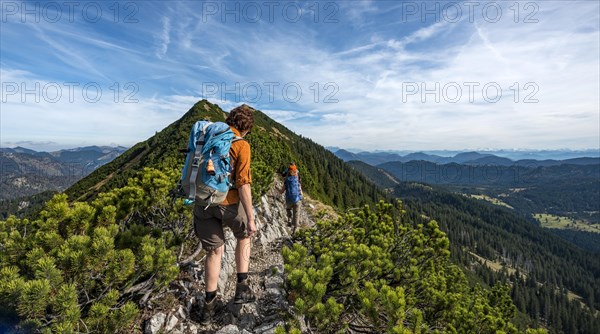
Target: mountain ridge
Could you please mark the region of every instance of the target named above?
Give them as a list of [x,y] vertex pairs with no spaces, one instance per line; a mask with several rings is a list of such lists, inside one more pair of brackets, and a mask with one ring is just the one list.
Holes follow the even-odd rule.
[[0,178],[2,182],[0,186],[0,200],[32,195],[45,191],[61,191],[67,188],[80,179],[99,167],[111,161],[124,151],[124,147],[101,147],[93,146],[50,152],[40,152],[19,147],[11,148],[0,148]]
[[371,165],[376,166],[389,162],[399,162],[422,161],[433,162],[439,164],[455,163],[471,165],[482,165],[515,166],[551,166],[565,164],[600,164],[600,157],[588,156],[583,156],[571,157],[560,160],[540,157],[537,159],[528,158],[518,159],[513,159],[496,155],[491,153],[471,151],[465,152],[459,152],[451,156],[444,156],[422,152],[412,152],[405,155],[389,152],[352,152],[342,149],[340,149],[333,152],[340,158],[345,161],[357,160],[365,162]]
[[544,160],[548,159],[555,160],[562,160],[581,157],[600,157],[600,148],[578,149],[549,149],[543,150],[537,149],[490,149],[486,148],[478,149],[446,150],[434,150],[430,149],[414,150],[368,150],[353,148],[342,148],[335,146],[328,146],[327,149],[333,152],[340,150],[344,150],[348,152],[356,154],[361,153],[367,153],[376,154],[380,153],[391,154],[395,154],[399,156],[404,156],[413,153],[422,153],[444,157],[451,157],[457,154],[467,152],[477,152],[481,154],[490,154],[515,160],[529,159],[540,160]]
[[40,151],[19,146],[13,147],[0,147],[0,152],[15,153],[25,153],[34,155],[37,154],[43,154],[47,153],[53,155],[57,155],[61,152],[69,151],[74,152],[90,150],[95,151],[106,153],[116,150],[125,150],[128,148],[123,146],[118,145],[110,146],[105,146],[92,145],[86,146],[67,148],[53,151]]
[[[297,135],[258,110],[254,110],[255,126],[251,134],[246,137],[252,148],[252,156],[261,159],[252,161],[253,175],[261,175],[261,182],[253,185],[253,193],[257,198],[265,192],[268,185],[265,180],[271,180],[272,168],[279,170],[286,167],[290,161],[295,161],[302,171],[303,187],[316,199],[340,207],[350,207],[358,205],[361,201],[357,193],[362,192],[374,200],[383,195],[367,179],[347,166],[331,152],[307,138]],[[186,148],[190,130],[195,122],[201,119],[207,119],[211,121],[224,121],[227,114],[216,104],[201,100],[193,105],[183,116],[150,138],[135,145],[115,159],[111,164],[102,166],[70,188],[65,191],[72,199],[87,200],[94,198],[96,193],[115,186],[121,186],[138,171],[148,166],[159,165],[178,170],[183,163],[184,157],[178,150]],[[342,188],[335,193],[332,186],[344,178],[357,180],[350,185],[340,184]],[[275,153],[282,153],[278,157]]]

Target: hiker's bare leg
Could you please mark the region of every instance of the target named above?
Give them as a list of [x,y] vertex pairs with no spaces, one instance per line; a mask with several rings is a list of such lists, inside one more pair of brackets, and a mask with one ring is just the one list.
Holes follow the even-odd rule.
[[251,243],[251,236],[243,239],[238,239],[235,253],[236,267],[237,273],[247,273],[249,269],[250,257],[252,244]]
[[300,200],[299,202],[295,203],[293,207],[293,224],[294,228],[300,227],[299,226],[299,209],[301,204]]
[[286,207],[287,221],[287,225],[293,225],[293,204],[290,204],[286,203]]
[[243,239],[238,239],[237,245],[235,253],[236,257],[237,283],[234,298],[234,304],[241,304],[255,301],[256,297],[252,291],[249,284],[247,275],[249,267],[251,248],[251,237],[247,237]]
[[205,287],[206,291],[213,291],[217,290],[218,281],[220,273],[221,267],[221,262],[224,251],[224,244],[216,249],[208,251],[205,262]]

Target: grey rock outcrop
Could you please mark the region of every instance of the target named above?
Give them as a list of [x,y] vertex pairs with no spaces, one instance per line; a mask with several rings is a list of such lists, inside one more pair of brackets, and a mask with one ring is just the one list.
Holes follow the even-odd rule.
[[159,333],[159,332],[162,328],[164,324],[166,316],[164,313],[160,312],[158,313],[157,313],[146,323],[145,334],[154,334]]

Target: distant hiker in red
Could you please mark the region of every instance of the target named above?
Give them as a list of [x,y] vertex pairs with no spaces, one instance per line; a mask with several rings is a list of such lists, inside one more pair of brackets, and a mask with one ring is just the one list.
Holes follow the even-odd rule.
[[294,233],[299,224],[299,210],[301,205],[301,201],[303,197],[302,189],[301,188],[299,172],[294,162],[291,162],[285,175],[284,188],[281,190],[282,194],[285,191],[286,208],[288,221],[288,225],[292,225]]
[[[232,143],[229,152],[233,167],[231,180],[233,187],[227,193],[225,200],[219,205],[209,207],[196,203],[194,210],[194,223],[195,231],[207,253],[205,264],[205,289],[206,293],[204,305],[200,313],[202,324],[207,325],[212,321],[215,311],[217,288],[225,242],[224,227],[230,227],[237,240],[235,254],[237,277],[237,282],[234,300],[235,304],[252,302],[256,299],[247,282],[251,248],[251,237],[256,233],[256,229],[253,212],[251,189],[252,180],[250,170],[251,157],[250,144],[244,140],[238,140]],[[254,123],[253,109],[245,104],[232,110],[226,120],[236,137],[244,137],[250,132]]]

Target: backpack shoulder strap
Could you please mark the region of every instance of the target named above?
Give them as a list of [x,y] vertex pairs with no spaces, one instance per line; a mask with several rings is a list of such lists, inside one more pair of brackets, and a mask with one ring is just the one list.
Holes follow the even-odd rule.
[[240,140],[244,140],[244,141],[246,140],[242,137],[238,136],[234,136],[233,141],[232,139],[232,143]]

